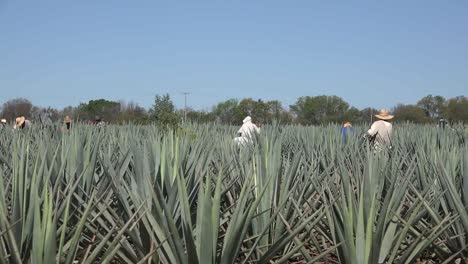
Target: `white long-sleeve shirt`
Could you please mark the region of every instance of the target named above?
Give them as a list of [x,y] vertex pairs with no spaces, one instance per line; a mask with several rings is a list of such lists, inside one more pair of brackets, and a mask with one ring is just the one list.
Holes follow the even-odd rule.
[[391,143],[392,131],[392,124],[386,121],[382,120],[377,120],[379,121],[374,122],[371,127],[367,132],[370,136],[374,136],[377,135],[376,138],[376,143],[380,145],[390,145]]
[[238,132],[239,133],[241,137],[250,137],[254,134],[252,133],[259,133],[260,131],[260,130],[256,125],[249,121],[249,122],[244,123],[241,127]]
[[238,131],[238,134],[240,134],[240,137],[244,137],[249,138],[254,134],[252,133],[259,133],[260,131],[260,130],[256,125],[251,122],[251,120],[250,116],[248,116],[243,120],[243,124],[241,127]]

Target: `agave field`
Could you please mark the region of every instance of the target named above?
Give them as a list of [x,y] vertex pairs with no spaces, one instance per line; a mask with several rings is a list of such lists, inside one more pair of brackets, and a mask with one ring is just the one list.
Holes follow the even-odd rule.
[[468,262],[468,150],[466,133],[424,126],[408,125],[396,126],[391,151],[374,152],[358,135],[343,143],[337,126],[307,127],[274,125],[265,127],[252,144],[240,147],[233,143],[236,127],[192,124],[173,131],[164,131],[152,126],[111,126],[98,128],[77,124],[69,134],[38,127],[25,131],[0,130],[0,263],[277,263],[439,263]]

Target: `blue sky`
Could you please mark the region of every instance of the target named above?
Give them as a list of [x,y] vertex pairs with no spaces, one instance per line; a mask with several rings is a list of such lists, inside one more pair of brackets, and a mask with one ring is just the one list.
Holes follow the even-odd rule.
[[189,106],[199,109],[209,109],[218,102],[231,98],[280,99],[287,107],[301,95],[339,95],[356,107],[390,107],[398,103],[414,103],[423,96],[431,93],[445,96],[468,95],[468,1],[460,0],[438,1],[424,0],[398,1],[273,1],[130,1],[108,0],[52,1],[0,0],[0,103],[15,97],[25,97],[39,105],[61,107],[99,98],[134,101],[146,107],[151,105],[155,94],[169,93],[178,107],[183,106],[183,92],[189,92]]

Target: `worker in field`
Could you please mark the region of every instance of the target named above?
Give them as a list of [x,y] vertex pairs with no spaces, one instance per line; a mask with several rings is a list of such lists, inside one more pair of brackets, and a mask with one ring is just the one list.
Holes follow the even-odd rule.
[[235,142],[239,144],[243,144],[249,142],[256,134],[260,133],[260,129],[253,123],[252,124],[252,120],[250,116],[248,116],[243,120],[243,124],[237,133],[237,137],[235,138]]
[[72,120],[71,120],[70,116],[67,115],[64,120],[65,125],[67,133],[69,134],[71,129],[71,124]]
[[342,136],[342,142],[345,143],[347,142],[348,138],[348,136],[354,134],[354,128],[352,126],[351,122],[345,122],[342,127],[341,126],[340,132]]
[[440,118],[438,123],[438,127],[442,129],[446,129],[444,128],[448,127],[448,123],[445,119],[441,118]]
[[94,125],[98,127],[101,127],[105,125],[105,122],[98,116],[96,116],[94,121]]
[[370,128],[367,132],[367,134],[372,140],[376,149],[381,149],[385,147],[391,148],[392,129],[392,125],[390,122],[394,116],[390,114],[390,113],[387,109],[383,109],[375,116],[378,120],[373,123]]
[[14,129],[21,129],[30,128],[32,123],[23,116],[19,116],[21,117],[17,117],[15,121]]
[[1,119],[0,122],[0,128],[6,128],[7,124],[7,123],[6,119]]

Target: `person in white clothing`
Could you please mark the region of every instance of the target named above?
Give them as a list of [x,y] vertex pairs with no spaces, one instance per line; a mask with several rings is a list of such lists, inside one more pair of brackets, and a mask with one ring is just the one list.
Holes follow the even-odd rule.
[[237,133],[238,137],[235,138],[235,142],[238,143],[243,144],[249,142],[256,132],[256,134],[260,133],[260,129],[253,123],[252,124],[252,120],[250,116],[248,116],[243,120],[243,124]]
[[17,117],[15,121],[14,129],[21,129],[30,128],[32,123],[23,116],[19,116],[21,117]]
[[389,122],[394,116],[390,114],[388,110],[382,109],[375,117],[379,119],[373,123],[371,127],[367,132],[370,137],[375,139],[374,142],[376,148],[380,148],[385,146],[387,147],[391,147],[392,129],[392,124]]

